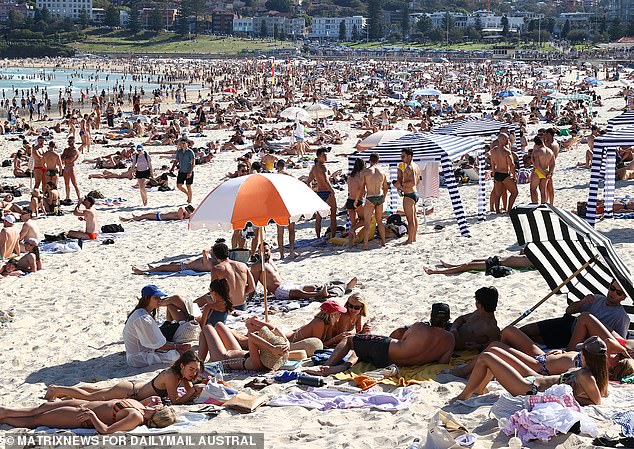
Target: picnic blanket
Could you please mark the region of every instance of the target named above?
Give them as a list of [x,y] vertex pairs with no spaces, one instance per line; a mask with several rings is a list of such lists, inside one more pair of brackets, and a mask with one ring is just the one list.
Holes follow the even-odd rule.
[[[436,380],[437,376],[444,370],[454,368],[469,361],[479,354],[475,351],[460,351],[454,354],[449,364],[442,364],[432,363],[418,366],[406,367],[399,367],[398,377],[386,377],[378,382],[389,385],[402,386],[407,386],[424,382]],[[344,380],[352,380],[356,377],[360,376],[364,373],[376,369],[373,365],[367,362],[359,362],[353,366],[351,370],[344,373],[339,373],[334,375],[337,379]]]

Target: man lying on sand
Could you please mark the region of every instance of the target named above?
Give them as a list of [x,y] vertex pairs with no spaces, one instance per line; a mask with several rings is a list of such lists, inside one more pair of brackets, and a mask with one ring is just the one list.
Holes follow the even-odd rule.
[[[448,363],[454,350],[454,335],[440,328],[430,326],[419,321],[408,327],[397,329],[388,337],[366,334],[360,334],[346,337],[338,344],[330,358],[321,366],[313,370],[306,370],[308,374],[327,375],[345,371],[360,360],[371,363],[378,368],[382,368],[392,364],[403,366],[415,366],[434,362],[443,363]],[[343,359],[352,350],[353,352],[347,362],[340,364]]]
[[166,264],[154,266],[148,264],[148,269],[141,269],[136,266],[132,266],[132,270],[134,274],[141,275],[151,273],[170,273],[181,272],[187,270],[189,270],[203,273],[211,271],[215,262],[210,255],[209,250],[206,249],[202,251],[202,256],[190,261],[177,261]]
[[502,257],[495,256],[485,259],[476,259],[463,264],[455,265],[447,263],[441,260],[440,263],[445,268],[439,269],[423,268],[428,275],[439,274],[445,274],[445,275],[462,273],[469,271],[478,271],[487,270],[494,266],[501,266],[513,268],[529,268],[534,266],[525,254]]
[[120,217],[121,222],[128,222],[145,220],[156,221],[178,221],[182,220],[189,219],[191,214],[194,210],[194,206],[189,205],[184,208],[180,207],[177,211],[169,212],[162,212],[158,211],[144,214],[138,216],[132,215],[132,218]]
[[[329,297],[342,296],[346,293],[348,293],[356,286],[357,278],[353,278],[346,284],[340,281],[334,281],[324,285],[302,285],[288,281],[284,281],[276,265],[270,259],[271,251],[268,243],[264,243],[264,256],[266,272],[266,287],[268,292],[275,295],[276,298],[281,300],[296,299],[324,300]],[[256,263],[250,268],[257,287],[257,283],[263,281],[263,276],[262,263]]]

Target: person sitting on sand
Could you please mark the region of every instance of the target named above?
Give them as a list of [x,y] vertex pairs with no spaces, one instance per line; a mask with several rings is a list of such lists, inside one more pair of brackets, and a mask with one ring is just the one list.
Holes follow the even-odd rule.
[[128,364],[133,367],[142,367],[162,363],[173,363],[179,358],[180,354],[190,349],[190,345],[173,343],[179,338],[178,328],[168,341],[155,319],[158,307],[163,306],[168,307],[168,314],[174,319],[181,322],[180,318],[188,318],[185,305],[180,297],[176,296],[169,297],[154,285],[146,285],[141,291],[141,298],[135,308],[127,317],[123,331],[123,337],[126,353],[126,359]]
[[462,273],[469,271],[477,271],[488,270],[494,266],[501,266],[518,269],[519,268],[531,268],[533,265],[526,255],[521,254],[517,255],[505,256],[501,257],[495,256],[484,259],[475,259],[463,264],[455,265],[447,263],[441,260],[440,263],[444,268],[440,269],[423,268],[426,274],[430,275],[437,274],[444,274],[446,275]]
[[[84,221],[86,225],[84,231],[76,231],[72,230],[67,233],[68,238],[86,240],[96,240],[98,236],[98,224],[96,211],[92,210],[92,206],[95,204],[95,200],[90,196],[86,196],[82,201],[78,203],[73,212],[74,215],[77,216],[80,221]],[[83,205],[83,211],[81,208]]]
[[[39,228],[32,219],[32,210],[29,208],[25,208],[22,212],[20,216],[22,223],[22,227],[20,231],[19,238],[21,242],[25,241],[27,239],[32,239],[36,242],[39,242],[41,239],[41,233]],[[22,245],[20,250],[24,250],[24,246]]]
[[[421,365],[434,362],[443,363],[449,363],[454,349],[454,337],[451,333],[439,328],[430,326],[421,322],[417,322],[410,326],[395,330],[389,337],[367,334],[360,334],[346,337],[337,345],[329,359],[321,366],[315,369],[306,370],[307,374],[328,375],[345,371],[359,361],[369,362],[379,369],[392,364],[403,366],[410,366]],[[340,363],[352,349],[353,353],[345,363]]]
[[20,232],[16,226],[15,227],[16,220],[15,216],[11,214],[7,214],[2,217],[3,228],[0,231],[0,258],[5,259],[10,257],[14,254],[18,256],[20,255],[20,251],[19,238]]
[[518,359],[508,356],[506,361],[491,352],[479,355],[465,389],[451,401],[468,399],[474,394],[480,395],[484,393],[487,385],[494,378],[510,393],[515,396],[522,395],[534,395],[545,390],[554,385],[565,384],[572,387],[574,397],[582,405],[594,404],[599,405],[602,397],[608,397],[607,346],[603,340],[595,336],[578,345],[577,350],[581,352],[581,367],[564,373],[560,375],[541,375],[527,366]]
[[[327,284],[321,286],[317,285],[301,285],[288,281],[284,281],[277,267],[270,258],[271,252],[269,244],[264,242],[264,256],[266,272],[266,287],[268,292],[275,295],[278,300],[299,299],[323,300],[329,297],[340,296],[350,292],[357,282],[357,277],[353,278],[346,284],[340,281],[333,281]],[[251,267],[251,271],[256,287],[258,282],[263,282],[263,276],[262,263],[258,262]]]
[[330,346],[337,344],[346,337],[356,334],[370,334],[372,327],[368,320],[364,320],[368,314],[368,308],[365,297],[359,293],[355,293],[349,296],[344,306],[346,310],[333,325],[331,342],[328,342]]
[[[177,405],[186,404],[199,395],[202,390],[203,386],[193,384],[198,375],[201,368],[201,362],[194,350],[188,350],[181,355],[170,368],[163,370],[150,381],[145,382],[131,381],[122,381],[110,387],[97,387],[90,385],[74,386],[70,387],[66,386],[49,385],[44,399],[51,401],[58,398],[65,399],[69,398],[90,401],[105,401],[120,398],[130,398],[140,401],[156,396],[162,399],[168,398],[172,404]],[[185,390],[185,394],[180,394],[178,389],[181,385]]]
[[496,287],[482,287],[476,291],[475,295],[476,305],[476,311],[459,317],[454,321],[450,329],[455,338],[455,349],[474,349],[482,351],[491,341],[500,341],[500,329],[498,328],[494,313],[497,307],[498,299],[498,293]]
[[147,213],[140,215],[136,216],[134,215],[130,218],[120,217],[121,222],[128,222],[145,220],[154,221],[177,221],[189,219],[191,214],[194,210],[193,206],[189,205],[184,208],[180,206],[177,211],[167,212],[161,212],[159,211]]
[[18,408],[0,407],[0,423],[20,428],[27,428],[34,429],[41,426],[66,429],[87,428],[94,428],[99,434],[111,434],[116,432],[129,431],[144,424],[149,427],[164,428],[176,422],[176,416],[172,407],[165,407],[157,397],[152,397],[142,402],[132,399],[114,399],[106,401],[86,401],[75,399],[64,401],[47,402],[36,407]]
[[210,282],[209,294],[204,295],[196,300],[199,305],[203,303],[203,311],[201,323],[214,326],[219,322],[224,323],[229,315],[234,309],[229,292],[229,285],[226,279],[215,279]]
[[334,326],[340,318],[342,314],[346,312],[346,308],[334,300],[327,300],[321,304],[319,311],[310,322],[293,331],[289,332],[285,334],[288,339],[291,343],[303,340],[307,338],[316,338],[322,341],[325,347],[336,345],[341,340],[336,340],[332,338],[334,331]]
[[0,276],[4,277],[15,276],[23,276],[25,273],[18,269],[18,261],[14,258],[9,258],[4,265],[0,267]]
[[25,273],[33,273],[37,271],[42,270],[42,266],[38,244],[34,239],[27,239],[22,242],[26,252],[17,262],[17,268]]

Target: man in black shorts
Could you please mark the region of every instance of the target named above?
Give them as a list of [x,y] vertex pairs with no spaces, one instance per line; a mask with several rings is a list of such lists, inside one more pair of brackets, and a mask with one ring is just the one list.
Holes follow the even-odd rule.
[[[412,325],[395,330],[389,337],[364,334],[359,334],[345,338],[338,344],[330,358],[321,366],[314,370],[306,371],[307,373],[319,375],[329,375],[347,370],[359,360],[371,363],[378,368],[382,368],[394,363],[400,366],[410,366],[421,365],[433,362],[448,363],[454,350],[455,341],[453,334],[443,329],[420,322],[416,322]],[[340,363],[351,349],[353,353],[346,363]]]
[[[177,164],[179,168],[177,176],[177,188],[187,195],[187,203],[191,205],[192,199],[192,184],[194,179],[195,153],[188,147],[189,141],[186,137],[181,137],[177,144],[177,149],[173,163],[170,171],[173,171]],[[186,189],[184,186],[185,183]]]

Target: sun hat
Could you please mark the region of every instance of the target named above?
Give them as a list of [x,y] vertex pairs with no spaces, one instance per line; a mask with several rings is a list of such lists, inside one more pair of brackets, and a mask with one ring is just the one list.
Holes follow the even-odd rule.
[[161,290],[155,285],[147,285],[141,289],[141,296],[143,297],[154,296],[162,297],[169,296]]
[[[260,348],[260,358],[263,365],[272,371],[276,371],[277,370],[288,361],[288,351],[281,355],[277,355],[266,349]],[[289,342],[286,337],[275,335],[268,327],[264,326],[257,333],[257,335],[272,345],[281,345]]]
[[576,345],[576,350],[579,351],[585,350],[589,353],[593,355],[603,355],[607,353],[607,345],[602,339],[597,336],[592,336],[583,342]]
[[336,301],[334,300],[327,300],[321,304],[320,308],[322,312],[327,313],[332,313],[337,312],[346,313],[347,309]]
[[3,216],[3,221],[13,224],[17,221],[16,220],[14,216],[10,214],[8,214]]

